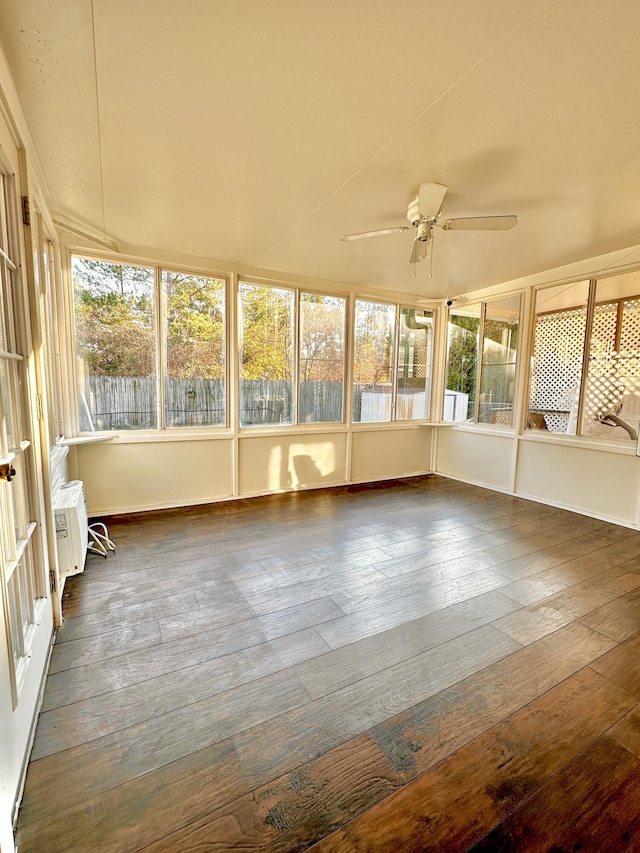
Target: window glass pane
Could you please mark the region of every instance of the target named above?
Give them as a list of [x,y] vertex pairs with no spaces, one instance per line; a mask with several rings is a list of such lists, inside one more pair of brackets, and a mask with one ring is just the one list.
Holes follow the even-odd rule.
[[300,293],[299,422],[339,422],[343,420],[345,338],[345,298],[310,293]]
[[640,274],[636,272],[597,281],[595,305],[590,345],[582,433],[586,435],[625,440],[635,440],[640,419]]
[[536,429],[546,430],[557,433],[575,434],[577,430],[577,421],[583,354],[585,340],[587,305],[589,283],[585,281],[538,290],[536,294],[534,339],[527,427]]
[[226,284],[224,280],[168,271],[162,271],[165,315],[165,420],[168,427],[226,425],[225,357],[225,306]]
[[353,418],[353,422],[378,422],[391,420],[393,361],[394,344],[395,306],[358,300],[355,307]]
[[478,336],[480,321],[480,305],[470,305],[463,308],[450,310],[448,328],[448,355],[444,399],[443,420],[460,422],[474,419],[475,413],[475,401],[478,355]]
[[398,420],[416,418],[428,418],[430,414],[430,395],[433,337],[433,312],[419,309],[402,307],[400,315],[399,344],[397,379],[396,417]]
[[513,426],[513,406],[520,307],[520,296],[486,303],[483,330],[483,353],[480,388],[479,422],[499,424],[509,426]]
[[74,256],[72,265],[75,299],[75,316],[79,422],[81,430],[118,430],[153,428],[157,426],[156,361],[154,323],[154,271],[150,268],[123,265]]
[[240,426],[287,424],[292,422],[293,377],[293,341],[294,291],[240,282],[239,287],[240,322],[239,326]]

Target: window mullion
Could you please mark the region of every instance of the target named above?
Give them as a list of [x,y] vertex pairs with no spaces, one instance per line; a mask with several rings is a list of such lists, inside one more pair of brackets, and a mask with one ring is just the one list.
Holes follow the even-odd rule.
[[580,382],[578,404],[578,420],[576,434],[581,436],[583,433],[584,411],[586,402],[585,395],[588,378],[593,320],[595,311],[596,279],[589,279],[589,285],[583,354]]
[[482,301],[480,313],[480,321],[478,329],[476,380],[475,383],[475,396],[474,419],[474,423],[479,423],[480,405],[480,394],[482,386],[482,377],[484,354],[484,332],[487,303]]
[[394,335],[393,360],[391,374],[391,407],[390,419],[393,423],[396,419],[398,375],[400,335],[400,319],[401,309],[399,303],[395,307]]
[[299,424],[299,388],[300,378],[299,374],[300,358],[300,290],[296,288],[295,293],[293,320],[293,364],[292,401],[292,413],[291,422],[293,426]]
[[156,321],[156,358],[157,408],[157,423],[159,431],[166,429],[165,396],[165,377],[167,360],[166,355],[166,313],[165,298],[161,267],[154,267],[155,283],[156,305],[155,317]]

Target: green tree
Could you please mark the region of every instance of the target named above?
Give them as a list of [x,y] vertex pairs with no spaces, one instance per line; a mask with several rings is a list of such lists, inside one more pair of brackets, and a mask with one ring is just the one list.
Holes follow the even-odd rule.
[[448,353],[446,389],[468,393],[471,400],[475,399],[475,392],[478,352],[478,338],[479,318],[464,316],[451,316],[449,323],[449,349]]
[[242,283],[239,285],[241,304],[241,378],[247,380],[292,380],[293,360],[292,356],[293,336],[293,291]]
[[301,298],[300,349],[300,381],[308,381],[343,382],[344,376],[345,299],[305,293]]
[[75,294],[76,336],[78,354],[83,358],[89,373],[93,375],[136,376],[148,376],[154,374],[155,364],[153,269],[122,265],[75,257],[73,261],[73,275]]
[[183,379],[203,378],[223,380],[225,367],[225,284],[224,280],[194,276],[185,273],[163,272],[166,312],[166,356],[168,376]]

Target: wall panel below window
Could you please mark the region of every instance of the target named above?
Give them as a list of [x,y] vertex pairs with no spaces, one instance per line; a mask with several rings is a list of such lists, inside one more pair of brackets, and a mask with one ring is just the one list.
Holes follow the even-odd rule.
[[344,483],[346,476],[346,433],[340,433],[241,436],[239,440],[239,495],[252,495],[291,489],[328,486]]
[[574,509],[580,512],[624,524],[637,525],[640,494],[640,459],[634,456],[592,448],[583,448],[541,441],[524,441],[519,442],[516,482],[516,493],[521,496],[534,498],[545,503]]
[[352,460],[351,477],[353,481],[358,482],[409,476],[428,472],[432,430],[426,427],[416,427],[408,429],[388,429],[354,431],[352,435]]
[[491,488],[507,491],[512,489],[512,474],[511,463],[514,440],[513,434],[500,435],[447,428],[438,429],[437,446],[437,462],[436,471],[444,475]]
[[91,444],[74,447],[70,456],[70,474],[84,481],[89,513],[95,515],[204,503],[229,497],[233,492],[232,459],[232,439],[164,441],[125,443],[114,442]]

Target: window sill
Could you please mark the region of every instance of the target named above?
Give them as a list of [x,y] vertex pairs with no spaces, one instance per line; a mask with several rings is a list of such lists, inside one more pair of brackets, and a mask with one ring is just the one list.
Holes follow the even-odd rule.
[[486,424],[459,422],[447,422],[442,425],[454,427],[462,432],[493,435],[503,437],[515,437],[515,428],[502,425],[494,424]]
[[111,441],[118,438],[118,434],[107,434],[101,433],[99,434],[83,435],[75,437],[65,438],[58,439],[57,445],[64,447],[86,444]]
[[519,441],[547,444],[552,444],[610,453],[614,453],[632,456],[636,456],[636,441],[595,440],[585,437],[557,434],[552,433],[547,435],[537,434],[533,431],[528,431],[518,436]]

